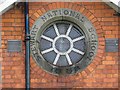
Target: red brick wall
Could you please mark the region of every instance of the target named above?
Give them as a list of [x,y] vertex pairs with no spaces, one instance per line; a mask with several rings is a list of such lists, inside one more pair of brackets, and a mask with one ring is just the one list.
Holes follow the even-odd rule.
[[[64,3],[60,2],[56,3],[41,3],[36,2],[32,3],[29,3],[29,7],[30,27],[34,24],[35,20],[41,16],[41,15],[50,10],[58,8],[67,8],[75,10],[82,13],[84,15],[91,21],[96,29],[98,36],[99,43],[97,55],[95,57],[92,63],[83,71],[74,75],[68,76],[67,77],[57,76],[52,75],[46,72],[39,67],[31,57],[31,87],[34,88],[57,87],[66,87],[70,88],[72,87],[77,88],[81,87],[88,88],[92,87],[95,88],[99,87],[102,88],[117,88],[118,86],[118,53],[106,52],[105,51],[105,38],[118,38],[118,17],[112,15],[116,12],[115,11],[104,3],[103,2],[95,3],[91,2],[91,3],[87,2],[81,3],[83,2],[73,3]],[[24,42],[22,42],[23,46],[22,51],[21,53],[8,53],[7,50],[7,40],[14,39],[20,40],[24,41],[24,14],[22,10],[15,7],[2,15],[2,52],[2,60],[3,58],[2,65],[2,82],[3,88],[21,88],[25,87],[25,57],[24,53],[25,51]]]
[[7,50],[7,40],[21,40],[23,41],[24,39],[24,15],[22,11],[22,10],[19,9],[15,7],[13,8],[4,14],[2,16],[2,55],[3,59],[2,64],[2,87],[4,88],[8,88],[12,87],[13,88],[22,87],[20,88],[25,87],[25,70],[24,65],[25,61],[24,48],[24,41],[23,43],[22,41],[23,46],[22,51],[21,53],[8,53]]

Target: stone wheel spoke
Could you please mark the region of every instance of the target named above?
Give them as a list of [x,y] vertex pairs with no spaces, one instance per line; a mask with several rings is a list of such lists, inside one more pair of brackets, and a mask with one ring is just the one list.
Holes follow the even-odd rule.
[[73,43],[74,42],[81,40],[85,38],[85,36],[83,36],[73,39]]
[[67,31],[66,35],[68,36],[70,32],[73,25],[71,23]]
[[84,52],[81,51],[77,49],[73,48],[72,50],[77,53],[83,55],[84,55]]
[[56,25],[57,24],[52,25],[54,26],[55,31],[58,37],[60,35],[59,31]]
[[43,54],[48,53],[54,50],[52,49],[54,48],[51,48],[47,49],[41,52]]
[[53,63],[55,65],[56,65],[59,59],[60,55],[61,54],[57,54],[55,59]]
[[72,64],[71,60],[68,54],[66,54],[66,57],[69,64],[70,66]]
[[53,39],[47,36],[43,35],[40,37],[43,38],[48,41],[53,42]]

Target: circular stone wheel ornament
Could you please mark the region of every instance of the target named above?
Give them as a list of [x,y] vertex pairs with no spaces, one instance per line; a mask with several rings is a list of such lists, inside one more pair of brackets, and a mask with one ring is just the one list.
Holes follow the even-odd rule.
[[47,12],[38,19],[34,24],[31,31],[31,42],[30,40],[31,51],[34,59],[39,66],[45,70],[53,74],[58,75],[64,75],[73,74],[77,72],[81,71],[89,65],[93,59],[96,53],[98,45],[98,40],[95,28],[93,26],[89,20],[79,12],[73,10],[67,9],[55,9],[57,10],[52,10],[48,12]]

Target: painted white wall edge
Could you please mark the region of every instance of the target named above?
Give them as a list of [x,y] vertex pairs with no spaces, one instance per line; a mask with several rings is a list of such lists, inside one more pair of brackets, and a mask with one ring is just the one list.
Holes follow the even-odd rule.
[[[23,2],[26,0],[0,0],[0,13],[4,13],[4,10],[9,9],[8,7],[10,6],[15,2]],[[63,1],[73,2],[77,1],[84,2],[97,2],[100,0],[27,0],[30,2],[46,2],[44,1],[48,2],[46,1],[51,2],[55,1],[53,2],[57,1],[55,2],[60,1],[62,2]],[[120,0],[102,0],[100,1],[108,2],[112,2],[116,5],[120,7]],[[119,4],[118,5],[118,3],[119,3]]]

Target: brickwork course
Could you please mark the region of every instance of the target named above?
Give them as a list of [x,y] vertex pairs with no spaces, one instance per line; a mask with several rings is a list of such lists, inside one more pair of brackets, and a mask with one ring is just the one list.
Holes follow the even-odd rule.
[[[36,20],[42,15],[48,11],[53,9],[66,8],[74,10],[80,12],[88,18],[92,23],[95,28],[98,35],[98,43],[99,41],[98,49],[97,53],[92,63],[85,69],[81,72],[73,75],[67,76],[57,76],[50,74],[46,72],[38,66],[31,56],[30,63],[30,71],[31,69],[30,76],[30,80],[31,88],[118,88],[118,52],[106,52],[105,49],[105,39],[108,38],[120,38],[118,34],[119,22],[118,20],[120,17],[112,15],[116,12],[114,10],[103,2],[45,2],[29,2],[29,10],[30,28],[31,28]],[[3,14],[2,15],[2,33],[1,31],[2,37],[2,44],[0,50],[0,56],[1,54],[0,60],[2,60],[2,88],[25,88],[25,45],[24,41],[25,37],[24,12],[24,8],[16,7],[16,6]],[[10,40],[22,40],[22,52],[16,53],[11,53],[7,52],[7,41]]]

